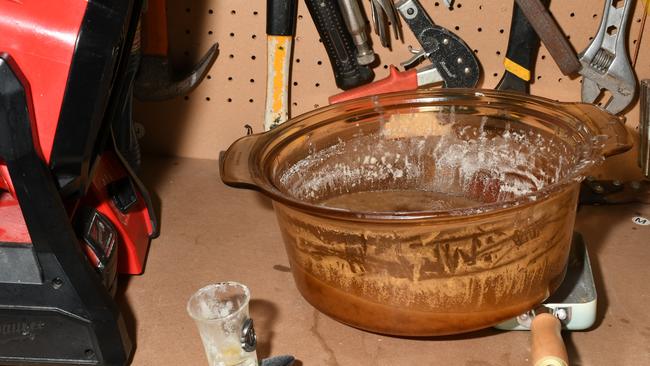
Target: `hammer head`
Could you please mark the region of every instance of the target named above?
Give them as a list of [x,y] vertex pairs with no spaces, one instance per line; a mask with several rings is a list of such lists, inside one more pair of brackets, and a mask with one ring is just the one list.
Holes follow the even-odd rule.
[[134,82],[134,94],[137,99],[144,101],[158,101],[170,99],[188,93],[196,87],[205,77],[218,56],[218,44],[215,43],[192,70],[188,73],[183,75],[177,75],[172,68],[166,56],[146,55],[142,56],[138,72]]

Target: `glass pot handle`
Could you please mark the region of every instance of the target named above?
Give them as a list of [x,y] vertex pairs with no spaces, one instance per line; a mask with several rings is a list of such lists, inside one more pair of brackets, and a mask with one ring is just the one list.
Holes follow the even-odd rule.
[[616,116],[592,104],[581,103],[573,105],[588,117],[583,120],[598,136],[606,136],[602,149],[603,156],[607,157],[619,154],[627,151],[633,147],[633,142],[630,134],[624,124],[625,118],[620,116]]
[[261,135],[249,135],[235,141],[226,151],[222,151],[219,156],[220,174],[222,181],[226,184],[234,187],[253,188],[257,187],[252,177],[251,168],[249,161],[253,146]]

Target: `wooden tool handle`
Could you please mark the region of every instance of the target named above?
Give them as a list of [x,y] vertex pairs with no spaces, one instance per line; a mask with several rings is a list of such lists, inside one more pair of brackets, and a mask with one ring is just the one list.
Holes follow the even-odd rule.
[[148,0],[146,12],[143,13],[142,22],[142,53],[146,55],[166,56],[168,52],[168,42],[166,8],[166,0]]
[[533,366],[568,366],[568,358],[565,346],[561,334],[561,324],[559,320],[552,315],[547,313],[543,313],[535,316],[531,325],[531,340],[532,344],[531,359]]

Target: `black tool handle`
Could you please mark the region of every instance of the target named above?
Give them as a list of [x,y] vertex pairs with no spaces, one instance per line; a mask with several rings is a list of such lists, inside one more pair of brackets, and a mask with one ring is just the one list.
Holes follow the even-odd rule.
[[267,0],[266,29],[267,35],[284,36],[294,36],[296,23],[297,5],[298,0]]
[[305,0],[308,9],[315,24],[321,39],[325,47],[333,69],[336,85],[341,89],[346,90],[371,82],[374,77],[374,72],[367,66],[359,65],[356,58],[357,52],[352,39],[348,31],[340,10],[337,0]]
[[[516,2],[513,8],[513,13],[510,30],[507,52],[504,62],[506,70],[502,78],[495,89],[499,90],[508,90],[529,93],[529,84],[540,43],[539,37],[528,21],[525,15]],[[549,0],[543,1],[545,6],[548,6]]]

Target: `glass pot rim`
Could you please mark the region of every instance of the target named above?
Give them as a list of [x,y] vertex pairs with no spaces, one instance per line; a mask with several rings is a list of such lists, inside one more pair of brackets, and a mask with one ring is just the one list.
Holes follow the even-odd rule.
[[[592,104],[559,102],[546,98],[505,91],[474,89],[433,89],[391,93],[356,99],[319,108],[296,117],[268,132],[246,136],[233,143],[220,157],[220,173],[224,183],[236,187],[256,189],[277,202],[314,215],[360,221],[404,221],[435,219],[462,219],[468,216],[479,216],[518,209],[540,202],[560,191],[583,180],[587,171],[606,157],[627,151],[633,146],[624,125],[624,118],[612,115],[603,109]],[[383,110],[412,107],[435,106],[452,106],[466,105],[487,106],[496,109],[500,106],[505,112],[520,111],[529,111],[529,115],[546,115],[570,130],[583,136],[587,146],[582,147],[578,161],[566,177],[535,191],[504,201],[485,204],[471,208],[424,211],[387,212],[364,212],[324,206],[301,200],[284,193],[273,184],[267,164],[289,141],[328,124]],[[240,164],[243,159],[249,176],[232,175],[234,155],[239,155]],[[248,151],[244,151],[239,145],[247,145]]]

